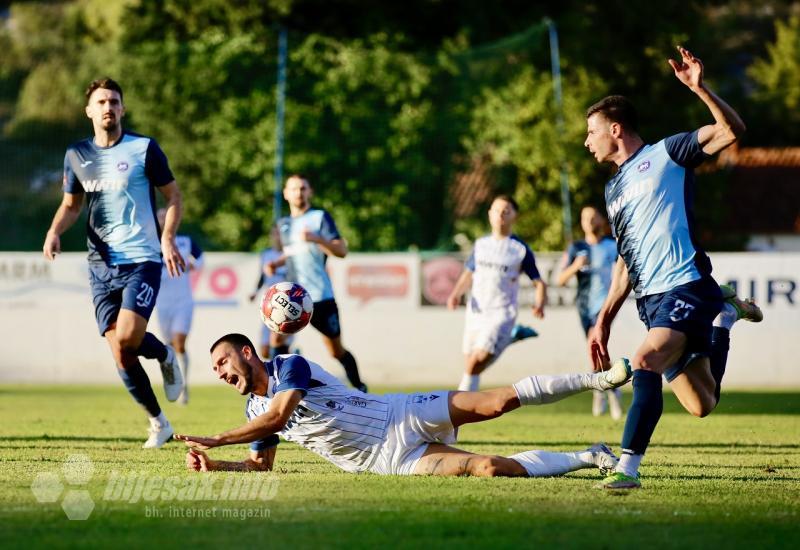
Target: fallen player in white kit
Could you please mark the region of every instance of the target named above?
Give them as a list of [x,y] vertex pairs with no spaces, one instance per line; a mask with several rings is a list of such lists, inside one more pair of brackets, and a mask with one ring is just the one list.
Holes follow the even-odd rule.
[[[459,426],[496,418],[523,405],[547,404],[583,391],[616,388],[626,383],[632,374],[627,360],[621,359],[605,372],[528,377],[511,386],[478,392],[444,391],[380,395],[366,394],[346,386],[319,366],[299,355],[280,355],[272,361],[261,362],[250,339],[240,334],[227,334],[211,346],[212,368],[218,377],[234,387],[241,395],[250,394],[246,408],[248,424],[212,437],[175,435],[175,439],[185,441],[190,448],[186,458],[188,468],[197,471],[245,471],[272,470],[278,434],[314,452],[346,471],[402,475],[410,474],[539,477],[560,475],[579,469],[597,467],[603,473],[613,470],[618,460],[604,444],[597,444],[585,450],[573,452],[526,451],[509,457],[473,454],[450,446],[456,439]],[[241,462],[213,461],[203,450],[214,447],[251,442],[250,458]]]

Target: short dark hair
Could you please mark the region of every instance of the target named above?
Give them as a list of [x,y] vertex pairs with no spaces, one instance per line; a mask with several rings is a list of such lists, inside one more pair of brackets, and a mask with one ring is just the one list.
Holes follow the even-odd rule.
[[312,187],[311,183],[309,179],[305,174],[299,173],[292,173],[286,178],[285,182],[285,186],[289,179],[295,178],[300,179],[306,182],[309,186],[310,187]]
[[501,200],[505,201],[510,204],[513,208],[515,212],[519,213],[519,208],[518,204],[512,196],[505,194],[501,194],[493,197],[492,203],[497,200]]
[[251,340],[245,335],[238,333],[230,333],[221,337],[211,345],[209,353],[212,353],[221,343],[228,343],[238,348],[242,348],[246,346],[250,347],[254,354],[256,353],[256,349]]
[[638,130],[638,116],[635,108],[631,102],[625,96],[619,95],[612,95],[604,98],[589,107],[586,114],[587,119],[596,113],[601,113],[608,121],[619,123],[623,128],[637,132]]
[[122,101],[123,97],[123,92],[121,86],[114,80],[108,77],[104,77],[102,78],[93,80],[86,89],[85,94],[87,105],[93,92],[98,89],[106,89],[118,92]]

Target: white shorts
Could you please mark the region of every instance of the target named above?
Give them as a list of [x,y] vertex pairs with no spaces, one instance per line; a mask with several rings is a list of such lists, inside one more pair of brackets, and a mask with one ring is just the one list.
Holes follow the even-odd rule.
[[517,318],[504,315],[492,315],[467,312],[462,350],[465,355],[469,355],[475,351],[482,350],[491,353],[496,359],[512,341],[512,332]]
[[450,418],[448,401],[449,391],[436,391],[431,392],[404,394],[389,394],[390,418],[386,438],[377,458],[369,471],[383,475],[409,475],[413,474],[417,464],[430,443],[452,444],[456,442],[458,432],[453,426]]
[[166,307],[160,304],[158,305],[157,310],[158,318],[161,331],[165,339],[170,342],[176,334],[181,334],[188,335],[191,328],[194,305],[192,302],[188,303],[171,305]]

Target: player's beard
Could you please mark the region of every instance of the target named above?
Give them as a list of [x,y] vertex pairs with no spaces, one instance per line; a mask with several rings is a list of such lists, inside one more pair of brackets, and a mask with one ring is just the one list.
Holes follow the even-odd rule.
[[116,132],[119,127],[119,119],[116,117],[112,117],[108,118],[104,117],[102,120],[102,128],[107,132]]
[[253,378],[253,374],[252,367],[246,363],[244,372],[242,373],[242,377],[244,381],[244,385],[242,389],[242,396],[252,392]]

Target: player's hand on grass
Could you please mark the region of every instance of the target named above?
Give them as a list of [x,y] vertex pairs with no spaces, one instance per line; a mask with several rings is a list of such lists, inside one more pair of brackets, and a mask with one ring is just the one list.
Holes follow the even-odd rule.
[[178,441],[184,441],[189,448],[196,450],[206,450],[218,446],[219,442],[217,438],[211,437],[194,436],[178,434],[174,434],[173,438]]
[[588,350],[591,363],[594,371],[597,372],[608,370],[611,365],[607,347],[609,335],[608,327],[598,323],[590,331],[588,338]]
[[60,241],[60,237],[54,232],[48,231],[43,247],[43,253],[46,259],[50,260],[54,260],[57,254],[61,253]]
[[679,62],[672,59],[667,60],[673,69],[676,77],[685,85],[694,91],[703,86],[703,65],[700,59],[696,58],[687,50],[681,46],[676,46],[681,56],[681,60]]
[[193,449],[190,449],[186,455],[186,464],[188,469],[191,470],[201,472],[207,472],[212,470],[212,462],[208,455],[202,451]]

